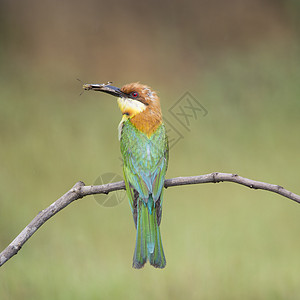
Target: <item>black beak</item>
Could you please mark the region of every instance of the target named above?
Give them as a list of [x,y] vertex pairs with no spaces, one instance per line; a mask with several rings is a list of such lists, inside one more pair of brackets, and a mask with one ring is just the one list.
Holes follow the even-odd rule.
[[117,97],[122,97],[125,95],[119,88],[109,85],[112,82],[110,82],[106,84],[84,84],[83,87],[84,90],[91,90],[104,92]]

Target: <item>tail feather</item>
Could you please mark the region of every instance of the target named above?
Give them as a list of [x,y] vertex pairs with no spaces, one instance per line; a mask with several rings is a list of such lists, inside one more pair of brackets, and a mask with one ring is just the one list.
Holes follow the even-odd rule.
[[164,268],[166,264],[166,260],[164,254],[161,238],[160,231],[157,220],[157,213],[151,196],[150,195],[147,205],[143,200],[139,199],[138,200],[137,230],[135,251],[133,259],[133,267],[138,269],[143,267],[145,263],[149,260],[150,264],[157,268]]

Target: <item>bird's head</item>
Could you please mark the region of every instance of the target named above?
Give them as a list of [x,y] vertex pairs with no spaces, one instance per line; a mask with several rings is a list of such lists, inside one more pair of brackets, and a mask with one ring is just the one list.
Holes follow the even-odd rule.
[[118,104],[121,111],[123,115],[123,120],[130,119],[133,124],[138,128],[143,131],[147,132],[147,134],[151,134],[156,127],[162,123],[162,118],[159,98],[155,91],[154,91],[148,86],[143,84],[137,83],[132,83],[124,85],[121,89],[110,85],[110,84],[86,84],[82,87],[86,90],[92,90],[104,92],[117,97]]

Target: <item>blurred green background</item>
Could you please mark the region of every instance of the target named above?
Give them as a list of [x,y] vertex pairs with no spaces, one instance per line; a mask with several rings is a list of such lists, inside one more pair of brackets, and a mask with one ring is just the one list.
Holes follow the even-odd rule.
[[[80,180],[92,185],[103,173],[122,174],[117,128],[121,115],[113,97],[91,92],[81,94],[81,84],[76,77],[87,83],[101,83],[110,80],[117,86],[136,81],[148,84],[160,93],[164,115],[183,137],[171,150],[168,177],[196,175],[215,171],[237,173],[245,177],[281,185],[299,194],[300,58],[299,1],[270,0],[158,1],[145,2],[133,0],[129,1],[2,1],[0,5],[0,144],[0,245],[3,250],[38,212],[48,206]],[[135,238],[135,230],[127,200],[112,208],[102,207],[90,196],[76,202],[48,221],[0,271],[0,299],[278,299],[299,299],[300,257],[300,206],[290,200],[269,192],[251,190],[236,184],[222,183],[169,188],[165,193],[161,230],[167,262],[166,270],[156,270],[148,265],[142,270],[131,269]],[[209,113],[192,121],[188,131],[173,118],[169,110],[188,90]]]

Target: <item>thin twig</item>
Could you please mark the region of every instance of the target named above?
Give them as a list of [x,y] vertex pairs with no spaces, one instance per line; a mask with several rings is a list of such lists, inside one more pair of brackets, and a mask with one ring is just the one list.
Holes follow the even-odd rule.
[[[70,190],[48,207],[40,212],[38,214],[9,245],[9,246],[0,253],[0,266],[1,266],[17,253],[31,236],[50,218],[74,201],[88,195],[97,194],[107,194],[113,191],[121,190],[125,189],[124,181],[94,186],[87,186],[81,181],[75,184]],[[256,181],[239,176],[237,174],[221,173],[214,172],[210,174],[187,177],[179,177],[165,180],[164,187],[166,188],[175,186],[195,184],[206,183],[214,183],[225,182],[225,181],[237,183],[253,189],[260,189],[265,190],[279,194],[300,204],[300,196],[285,189],[282,186]]]

